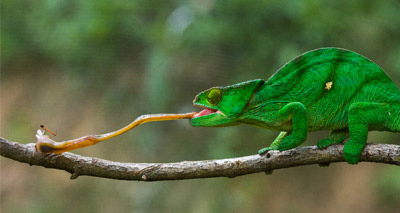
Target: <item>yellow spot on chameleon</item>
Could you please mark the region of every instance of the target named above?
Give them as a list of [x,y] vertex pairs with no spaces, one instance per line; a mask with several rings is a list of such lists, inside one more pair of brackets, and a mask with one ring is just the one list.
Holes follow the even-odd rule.
[[325,88],[325,89],[330,90],[332,88],[333,82],[327,82]]

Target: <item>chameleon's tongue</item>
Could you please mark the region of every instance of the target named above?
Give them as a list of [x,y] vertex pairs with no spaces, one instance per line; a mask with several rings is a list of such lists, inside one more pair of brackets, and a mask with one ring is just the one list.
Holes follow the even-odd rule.
[[[196,114],[200,114],[195,112],[179,114],[154,114],[142,115],[126,126],[118,130],[111,132],[103,134],[97,135],[90,135],[75,139],[61,142],[57,142],[51,139],[40,130],[38,130],[36,136],[38,140],[36,144],[36,148],[40,151],[46,153],[50,152],[53,153],[60,153],[88,146],[93,145],[99,142],[112,138],[121,134],[135,127],[144,123],[155,121],[161,121],[183,119],[189,119],[193,118]],[[46,128],[43,125],[42,128]]]
[[207,115],[217,112],[217,110],[207,108],[198,113],[193,116],[193,118],[194,118]]

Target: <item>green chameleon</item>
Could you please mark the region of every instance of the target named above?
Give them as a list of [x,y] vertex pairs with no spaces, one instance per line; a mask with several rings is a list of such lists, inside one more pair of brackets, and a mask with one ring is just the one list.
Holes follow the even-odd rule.
[[302,54],[286,64],[266,81],[258,79],[240,83],[225,87],[214,87],[200,93],[194,98],[194,105],[205,109],[189,120],[192,126],[217,127],[237,125],[243,123],[281,132],[270,146],[259,151],[260,156],[271,150],[288,150],[296,147],[306,141],[308,131],[331,130],[330,135],[316,143],[319,149],[323,149],[332,144],[340,144],[350,137],[344,146],[343,152],[345,160],[350,164],[357,164],[367,139],[369,130],[400,132],[400,91],[392,81],[379,66],[368,59],[352,51],[336,48],[321,48]]

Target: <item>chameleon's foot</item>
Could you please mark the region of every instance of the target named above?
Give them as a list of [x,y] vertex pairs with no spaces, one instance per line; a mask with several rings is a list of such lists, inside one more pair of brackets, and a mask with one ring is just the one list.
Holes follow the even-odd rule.
[[318,141],[317,146],[319,149],[323,149],[328,147],[333,144],[336,144],[332,139],[328,138],[323,138],[325,139],[320,139],[322,140]]
[[293,136],[293,132],[292,134],[284,138],[281,143],[277,145],[277,150],[282,151],[289,150],[295,148],[305,141],[306,137],[305,137],[306,135],[302,137],[298,137],[294,135]]
[[317,146],[319,149],[323,149],[328,147],[333,144],[341,144],[349,137],[349,133],[348,129],[339,129],[335,130],[332,130],[329,135],[325,138],[318,141]]
[[358,162],[365,144],[361,144],[353,143],[350,139],[345,145],[343,149],[343,152],[345,160],[350,164],[356,165]]
[[262,156],[263,155],[265,155],[268,151],[273,150],[273,149],[269,147],[267,147],[260,149],[258,152],[258,154]]

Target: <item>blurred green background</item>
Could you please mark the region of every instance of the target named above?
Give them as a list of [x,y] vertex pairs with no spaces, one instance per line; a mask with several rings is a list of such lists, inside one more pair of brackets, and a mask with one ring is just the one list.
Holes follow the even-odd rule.
[[[185,112],[193,111],[192,100],[198,92],[213,86],[222,86],[259,78],[266,79],[284,64],[299,54],[320,47],[334,46],[353,50],[373,60],[383,68],[398,86],[400,86],[400,3],[396,0],[377,1],[373,0],[338,0],[334,1],[312,0],[250,0],[197,0],[183,1],[146,0],[126,1],[88,0],[84,1],[68,0],[1,0],[1,137],[24,143],[35,142],[35,133],[41,123],[58,132],[55,140],[66,140],[90,134],[104,133],[122,127],[141,114]],[[329,167],[308,166],[279,170],[268,176],[262,173],[230,179],[225,178],[147,183],[111,180],[83,176],[69,181],[70,174],[62,171],[27,165],[1,157],[1,212],[313,212],[397,212],[400,207],[400,168],[393,166],[367,163],[351,166],[344,163],[333,164]],[[193,128],[185,121],[168,121],[144,125],[112,140],[73,153],[124,162],[169,162],[237,157],[253,154],[270,143],[278,133],[244,125],[227,128]],[[400,143],[400,134],[371,132],[369,142]],[[328,132],[317,132],[310,135],[305,145],[314,145],[318,139],[325,136]]]

